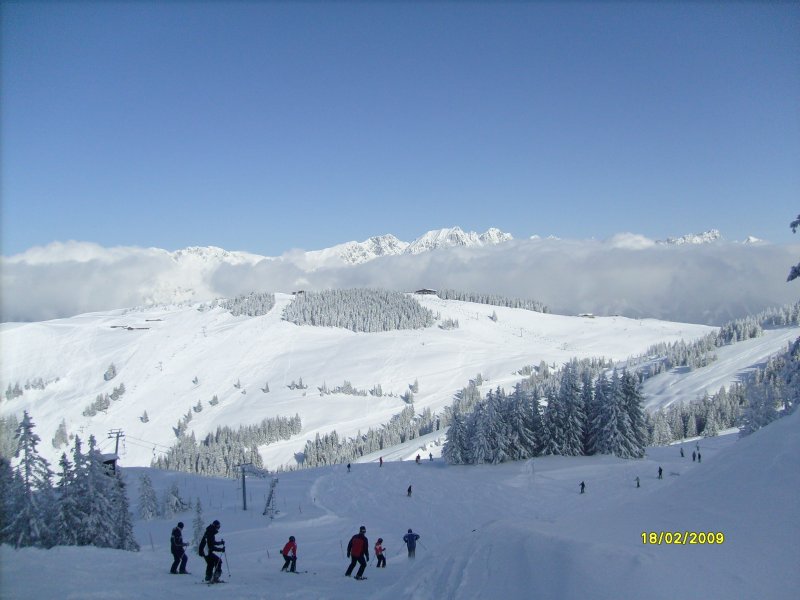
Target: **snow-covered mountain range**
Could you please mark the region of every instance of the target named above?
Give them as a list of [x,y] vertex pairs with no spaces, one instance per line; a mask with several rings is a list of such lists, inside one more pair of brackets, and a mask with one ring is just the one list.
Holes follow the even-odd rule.
[[332,258],[338,258],[346,264],[361,264],[383,256],[414,255],[443,248],[463,247],[470,248],[496,245],[513,239],[512,234],[505,233],[496,228],[491,228],[482,234],[474,232],[464,232],[459,226],[429,231],[411,242],[404,242],[390,234],[372,237],[362,242],[351,241],[325,249],[307,252],[306,257],[312,263],[326,263]]
[[430,231],[409,243],[389,234],[312,251],[289,250],[277,258],[213,247],[190,247],[171,252],[160,248],[104,247],[88,242],[56,242],[0,260],[2,321],[36,321],[122,307],[204,301],[255,291],[372,287],[409,291],[423,287],[454,289],[533,299],[562,314],[588,312],[717,324],[793,300],[792,289],[785,284],[787,266],[796,263],[796,248],[751,240],[747,243],[726,242],[714,232],[681,238],[682,243],[660,243],[640,235],[621,234],[607,240],[560,240],[556,238],[511,239],[510,235],[492,227],[481,235],[455,227]]

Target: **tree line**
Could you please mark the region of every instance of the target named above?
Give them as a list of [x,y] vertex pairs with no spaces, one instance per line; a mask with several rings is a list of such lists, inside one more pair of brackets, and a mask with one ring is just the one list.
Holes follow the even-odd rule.
[[64,452],[59,462],[58,480],[53,484],[54,475],[47,460],[39,455],[37,449],[40,438],[34,431],[35,425],[26,411],[15,433],[17,466],[13,469],[7,457],[0,457],[0,541],[11,544],[18,548],[28,546],[48,548],[58,545],[82,546],[87,545],[135,551],[140,549],[133,535],[132,521],[123,477],[119,468],[114,470],[105,464],[93,436],[89,436],[88,449],[84,452],[80,438],[76,436],[71,461]]
[[318,292],[308,292],[296,295],[293,301],[284,309],[283,319],[298,325],[340,327],[356,332],[377,332],[406,329],[418,329],[431,326],[434,321],[433,313],[420,305],[418,301],[404,293],[388,290],[365,288],[329,290]]
[[215,433],[210,433],[198,443],[193,431],[187,436],[184,432],[166,454],[159,456],[151,462],[151,467],[173,470],[210,476],[235,477],[238,473],[236,465],[251,461],[257,468],[264,468],[263,461],[258,450],[258,446],[289,438],[300,433],[302,426],[300,415],[292,417],[277,417],[265,418],[258,424],[240,426],[235,430],[227,426],[217,428]]

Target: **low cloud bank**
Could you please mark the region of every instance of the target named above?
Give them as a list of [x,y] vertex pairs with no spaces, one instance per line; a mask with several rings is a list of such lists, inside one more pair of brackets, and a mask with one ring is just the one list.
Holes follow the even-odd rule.
[[284,291],[370,286],[409,291],[421,287],[448,288],[536,299],[547,304],[554,313],[569,314],[588,312],[712,324],[798,300],[798,286],[785,280],[789,269],[800,257],[800,245],[749,245],[721,242],[712,244],[676,246],[657,245],[642,236],[623,233],[607,241],[523,240],[477,249],[455,248],[415,255],[386,257],[352,267],[329,260],[323,265],[312,265],[305,253],[294,251],[279,258],[233,264],[223,259],[186,258],[158,249],[106,248],[84,243],[53,244],[2,260],[2,321],[36,321],[100,310],[179,301],[201,301],[253,291]]

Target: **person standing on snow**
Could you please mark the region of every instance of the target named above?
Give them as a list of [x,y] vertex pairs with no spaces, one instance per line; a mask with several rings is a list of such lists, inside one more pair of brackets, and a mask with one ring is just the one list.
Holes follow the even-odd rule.
[[406,543],[408,550],[408,558],[415,558],[415,553],[416,543],[420,536],[412,531],[412,529],[408,529],[407,534],[403,537],[403,541]]
[[379,457],[379,467],[382,467],[383,463],[383,457],[381,457],[383,456]]
[[185,552],[185,547],[189,545],[183,542],[182,537],[182,530],[184,527],[184,522],[179,522],[176,527],[172,530],[171,537],[171,552],[174,559],[170,571],[171,574],[189,574],[186,570],[186,566],[188,558]]
[[350,540],[347,547],[347,557],[351,559],[351,563],[346,571],[345,576],[350,576],[356,563],[360,565],[355,577],[358,580],[364,579],[363,574],[365,570],[369,556],[368,548],[369,544],[368,540],[365,535],[367,529],[362,525],[359,530],[359,533],[353,536]]
[[663,471],[661,466],[659,466],[658,471],[658,479],[663,479]]
[[[216,541],[216,535],[222,526],[218,520],[214,520],[206,529],[199,550],[199,554],[205,558],[207,565],[205,579],[205,583],[219,583],[222,570],[222,559],[213,552],[225,552],[224,540]],[[206,547],[208,550],[208,554],[203,553]]]
[[294,536],[290,536],[288,541],[282,549],[281,553],[285,560],[284,564],[280,571],[286,571],[289,567],[289,572],[296,573],[296,563],[297,557],[296,555],[297,547]]
[[411,497],[412,493],[412,487],[413,486],[409,485],[407,491],[407,496],[410,497]]
[[385,550],[382,544],[384,539],[378,538],[377,542],[374,548],[375,555],[377,559],[377,563],[376,568],[386,567],[386,559],[384,554]]
[[583,480],[580,484],[580,492],[582,495],[585,491],[585,483]]

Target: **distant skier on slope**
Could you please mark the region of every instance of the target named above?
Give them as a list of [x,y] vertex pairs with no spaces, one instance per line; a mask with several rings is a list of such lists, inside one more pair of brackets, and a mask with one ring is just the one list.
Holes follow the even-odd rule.
[[682,447],[680,449],[680,455],[683,459],[684,455],[684,451]]
[[369,542],[365,535],[367,529],[362,525],[359,530],[359,533],[353,536],[350,540],[347,547],[347,557],[352,560],[345,574],[348,578],[350,576],[356,563],[360,565],[355,577],[355,579],[359,580],[363,579],[363,575],[369,558],[369,550],[368,552]]
[[289,567],[289,572],[296,573],[296,562],[297,558],[296,554],[297,550],[297,545],[294,536],[290,536],[288,541],[281,551],[281,555],[284,557],[285,561],[281,571],[286,571]]
[[410,484],[407,489],[407,496],[410,497],[411,497],[412,493],[412,487]]
[[583,481],[581,481],[580,486],[580,494],[583,494],[585,491],[585,482]]
[[408,529],[407,534],[403,538],[404,543],[406,543],[408,551],[408,557],[414,559],[415,555],[416,541],[420,538],[419,534],[413,533],[412,529]]
[[663,470],[661,466],[659,466],[658,471],[658,479],[663,479]]

